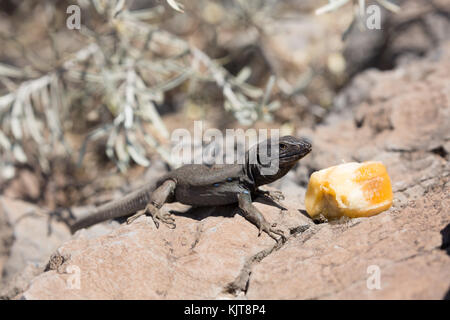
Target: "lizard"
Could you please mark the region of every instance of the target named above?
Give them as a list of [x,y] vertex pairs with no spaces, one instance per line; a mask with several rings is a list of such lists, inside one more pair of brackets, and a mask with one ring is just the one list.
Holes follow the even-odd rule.
[[299,139],[292,136],[284,136],[278,139],[278,164],[275,171],[270,174],[264,174],[264,170],[269,164],[261,163],[262,156],[267,155],[271,147],[267,140],[255,145],[246,152],[244,164],[223,164],[210,167],[202,164],[187,164],[166,174],[155,183],[148,183],[120,199],[111,201],[96,208],[84,217],[72,223],[70,227],[72,232],[111,219],[129,216],[126,223],[131,223],[142,215],[147,214],[151,216],[157,229],[160,221],[172,229],[176,227],[174,218],[167,212],[161,211],[164,203],[178,202],[195,207],[209,206],[213,207],[234,204],[238,205],[243,216],[257,227],[259,231],[258,236],[265,232],[276,241],[286,240],[283,232],[275,228],[277,224],[269,224],[259,210],[251,202],[259,195],[274,202],[285,199],[280,191],[273,192],[262,190],[259,187],[277,180],[284,176],[297,162],[311,151],[311,144],[305,139]]

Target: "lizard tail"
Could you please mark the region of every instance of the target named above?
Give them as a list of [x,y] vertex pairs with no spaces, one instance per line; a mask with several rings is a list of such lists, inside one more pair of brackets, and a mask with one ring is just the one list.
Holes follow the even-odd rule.
[[70,225],[70,230],[73,235],[77,230],[84,228],[86,228],[97,223],[108,220],[110,216],[107,216],[107,212],[101,211],[100,212],[98,207],[92,210],[94,211],[90,211],[87,216],[80,219],[76,221]]
[[128,216],[140,210],[145,209],[150,197],[149,189],[143,188],[131,193],[121,199],[109,202],[96,208],[84,217],[76,221],[69,226],[72,234],[76,232],[77,230],[88,227],[103,221],[121,217]]

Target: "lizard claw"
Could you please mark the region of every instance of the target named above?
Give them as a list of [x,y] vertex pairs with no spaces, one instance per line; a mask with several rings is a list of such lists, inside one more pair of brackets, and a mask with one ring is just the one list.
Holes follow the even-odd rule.
[[[274,239],[277,243],[282,243],[286,242],[287,239],[282,230],[278,229],[276,229],[270,228],[268,235]],[[276,236],[275,235],[281,236],[278,239]]]
[[[281,243],[284,243],[287,239],[282,230],[278,229],[273,229],[275,228],[277,224],[275,223],[272,224],[272,226],[269,226],[268,223],[262,223],[259,228],[259,232],[258,237],[260,236],[263,231],[265,232],[278,243],[281,241]],[[276,235],[280,236],[280,238],[277,238]]]
[[165,212],[161,212],[161,209],[158,209],[154,207],[150,210],[149,210],[156,227],[157,228],[159,228],[159,221],[167,225],[170,229],[174,229],[176,228],[175,219],[171,217],[170,213]]
[[279,206],[285,210],[285,209],[281,203],[280,202],[281,200],[285,200],[285,198],[282,192],[277,190],[271,191],[264,190],[258,189],[258,192],[260,195],[269,199]]
[[134,221],[139,217],[145,214],[146,214],[146,209],[138,211],[136,214],[135,214],[131,216],[127,219],[127,224],[131,224]]
[[174,229],[176,228],[175,219],[171,217],[171,215],[170,214],[166,212],[166,213],[160,215],[159,220],[167,225],[170,229]]
[[171,215],[170,214],[166,212],[162,213],[160,209],[157,208],[153,205],[149,204],[146,208],[146,209],[140,211],[135,214],[127,219],[127,223],[130,224],[140,216],[148,213],[151,216],[154,223],[157,229],[159,228],[159,221],[160,221],[165,224],[171,229],[175,229],[176,228],[175,219],[171,217]]
[[274,201],[278,201],[286,199],[285,198],[282,192],[277,190],[270,191],[264,190],[259,189],[259,192],[264,196],[265,196]]
[[267,196],[273,200],[276,201],[285,200],[285,198],[282,192],[280,191],[268,191]]

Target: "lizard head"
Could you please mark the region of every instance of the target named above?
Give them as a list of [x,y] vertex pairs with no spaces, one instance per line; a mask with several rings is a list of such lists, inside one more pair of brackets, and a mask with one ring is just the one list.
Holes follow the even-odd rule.
[[[253,153],[253,161],[248,162],[253,177],[257,186],[263,185],[277,180],[286,174],[296,163],[310,152],[312,148],[311,144],[305,139],[301,139],[291,136],[284,136],[279,139],[277,143],[273,142],[269,139],[262,142],[252,148]],[[272,148],[277,148],[278,154],[276,153],[272,154]],[[252,152],[249,151],[249,155],[251,156]]]
[[299,139],[292,136],[284,136],[280,138],[278,145],[279,149],[279,154],[280,166],[289,166],[290,169],[299,160],[305,156],[310,152],[312,148],[311,143],[304,139]]

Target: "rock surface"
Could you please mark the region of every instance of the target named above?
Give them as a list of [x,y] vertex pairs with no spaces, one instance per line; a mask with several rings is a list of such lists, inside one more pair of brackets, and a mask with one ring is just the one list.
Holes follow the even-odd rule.
[[[327,121],[313,130],[303,130],[297,134],[309,136],[313,142],[313,152],[301,162],[302,166],[275,185],[286,191],[287,200],[283,203],[289,210],[281,213],[279,209],[260,203],[256,204],[270,222],[275,222],[291,236],[285,244],[279,246],[265,234],[258,238],[256,228],[230,208],[191,210],[175,204],[168,207],[176,211],[177,228],[173,230],[161,226],[157,231],[149,217],[142,217],[131,225],[110,224],[101,232],[94,228],[80,231],[69,241],[62,244],[50,259],[45,272],[35,277],[18,297],[28,299],[171,299],[219,299],[223,298],[254,299],[441,299],[448,294],[450,283],[449,229],[450,221],[449,183],[450,121],[450,44],[446,43],[423,61],[402,66],[390,72],[369,71],[356,78],[338,99],[337,104],[347,105],[328,117]],[[348,161],[379,160],[385,164],[393,183],[395,202],[391,209],[374,217],[315,224],[304,213],[304,187],[310,172],[343,162]],[[54,243],[36,234],[28,240],[36,246],[48,245],[48,254],[67,238],[66,231],[62,231]],[[27,227],[35,232],[46,230],[45,224],[39,227],[34,223]],[[9,257],[21,263],[34,258],[30,249],[27,259]],[[8,260],[6,266],[16,265]]]
[[[449,178],[441,181],[445,186],[431,188],[425,197],[408,203],[405,207],[382,213],[369,219],[363,218],[332,224],[322,224],[308,230],[302,235],[292,240],[279,250],[260,262],[253,270],[246,297],[250,299],[442,299],[450,288],[450,257],[441,247],[443,239],[440,233],[450,222],[450,200],[448,196],[450,191]],[[379,288],[376,287],[376,276],[375,272],[379,272]]]
[[[352,84],[337,98],[338,112],[330,115],[325,123],[314,130],[304,130],[298,133],[309,137],[313,142],[313,151],[302,162],[311,172],[343,162],[374,160],[384,162],[390,175],[397,204],[404,203],[409,200],[421,197],[428,186],[433,185],[441,175],[449,176],[450,170],[449,156],[450,150],[450,80],[448,76],[450,69],[450,42],[441,47],[429,58],[411,65],[400,67],[393,71],[382,72],[371,70],[357,77]],[[435,61],[435,55],[440,57],[440,61]]]
[[7,259],[10,253],[11,246],[14,240],[12,227],[9,222],[5,212],[2,210],[0,210],[0,274],[3,274],[4,265],[8,259]]
[[[85,229],[78,233],[75,239],[64,244],[50,260],[51,270],[34,279],[30,287],[21,297],[29,299],[208,299],[233,297],[230,292],[233,288],[241,286],[236,280],[247,267],[249,259],[264,250],[272,250],[275,246],[275,242],[265,234],[258,238],[256,228],[239,215],[211,216],[205,217],[211,209],[205,209],[193,216],[176,216],[177,229],[173,230],[162,226],[157,230],[149,217],[143,217],[131,225],[123,226],[106,235],[92,239],[87,239]],[[306,225],[311,222],[296,210],[290,210],[281,215],[278,209],[259,203],[269,219],[285,226],[290,224],[294,227]],[[79,283],[75,278],[79,275]]]
[[0,224],[2,239],[3,243],[8,243],[8,250],[0,253],[4,261],[3,266],[0,264],[3,284],[0,288],[0,297],[13,297],[18,293],[22,292],[27,286],[30,280],[42,271],[50,256],[62,243],[70,239],[70,232],[65,224],[49,219],[47,214],[38,208],[32,205],[22,201],[14,200],[4,197],[0,197]]
[[396,2],[402,7],[396,14],[381,8],[381,20],[382,30],[361,30],[355,25],[348,34],[345,46],[344,55],[348,63],[347,73],[353,75],[369,67],[376,67],[382,69],[389,69],[406,63],[415,62],[441,44],[449,41],[450,17],[450,2],[443,0],[400,0]]

